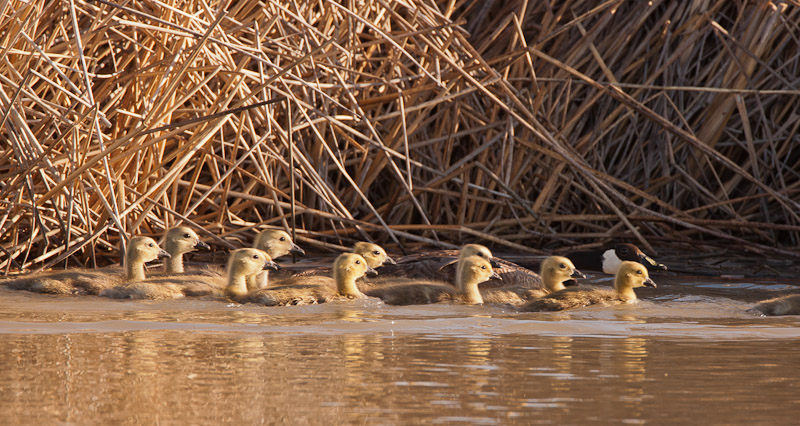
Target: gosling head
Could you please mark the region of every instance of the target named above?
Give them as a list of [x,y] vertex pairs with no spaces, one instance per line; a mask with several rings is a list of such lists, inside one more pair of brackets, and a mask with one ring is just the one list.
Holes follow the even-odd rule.
[[243,297],[248,294],[247,279],[265,269],[272,269],[277,270],[278,266],[273,262],[268,254],[261,250],[250,248],[244,248],[235,250],[230,254],[227,267],[228,282],[224,292],[230,297]]
[[622,288],[657,287],[656,283],[650,278],[647,268],[640,263],[629,261],[624,261],[621,265],[615,277],[615,287]]
[[366,261],[371,268],[376,268],[382,266],[384,263],[397,264],[392,258],[388,256],[384,249],[380,246],[376,244],[365,242],[357,242],[354,246],[354,253],[361,255]]
[[647,268],[640,263],[629,261],[624,261],[621,265],[615,276],[614,285],[621,300],[627,303],[634,303],[638,299],[633,290],[634,288],[645,287],[656,287],[656,283],[650,279]]
[[577,270],[571,260],[565,257],[559,256],[550,256],[543,261],[540,268],[540,273],[547,289],[552,292],[565,289],[564,282],[572,279],[581,278],[587,278],[584,274]]
[[254,274],[266,269],[278,270],[278,266],[272,260],[268,254],[264,251],[252,248],[241,248],[233,251],[229,257],[228,268],[228,272],[241,276],[245,276]]
[[169,258],[171,257],[169,253],[159,247],[158,243],[150,237],[138,236],[130,239],[125,257],[127,266],[139,263],[144,263],[161,258]]
[[496,272],[494,271],[490,261],[482,256],[474,255],[462,259],[463,267],[462,272],[465,276],[463,277],[468,281],[477,284],[493,279],[502,280],[501,276]]
[[375,270],[371,268],[365,259],[360,255],[353,253],[343,253],[334,261],[334,279],[336,283],[339,294],[343,296],[357,298],[362,298],[366,297],[358,288],[355,283],[357,279],[362,277],[366,274],[378,274]]
[[482,245],[478,244],[465,244],[460,250],[459,258],[466,258],[472,256],[476,256],[481,257],[487,260],[492,260],[493,256],[490,250],[486,247]]
[[169,229],[165,234],[164,241],[165,250],[173,256],[179,255],[190,252],[197,249],[203,249],[208,250],[211,248],[204,242],[200,241],[199,236],[190,228],[186,226],[180,226]]
[[459,264],[459,268],[457,280],[457,287],[465,302],[471,304],[483,304],[483,299],[477,287],[481,283],[492,279],[503,280],[498,273],[494,272],[490,261],[480,256],[474,255],[462,259]]
[[265,251],[272,259],[292,253],[300,255],[304,255],[305,251],[294,243],[288,233],[283,230],[264,230],[256,236],[253,247]]

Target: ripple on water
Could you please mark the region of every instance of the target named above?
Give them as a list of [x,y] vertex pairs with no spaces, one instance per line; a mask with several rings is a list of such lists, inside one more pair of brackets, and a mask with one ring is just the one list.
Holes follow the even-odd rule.
[[800,317],[766,318],[745,313],[754,298],[767,297],[785,283],[704,280],[681,283],[670,277],[657,289],[642,291],[642,302],[634,306],[594,307],[559,313],[520,313],[507,307],[442,305],[392,308],[373,301],[279,308],[232,305],[209,301],[121,302],[89,297],[52,297],[0,289],[0,385],[0,409],[7,423],[222,423],[258,424],[279,422],[315,424],[346,423],[528,424],[639,423],[787,424],[795,422],[800,403],[795,394],[800,385],[796,354],[800,351]]

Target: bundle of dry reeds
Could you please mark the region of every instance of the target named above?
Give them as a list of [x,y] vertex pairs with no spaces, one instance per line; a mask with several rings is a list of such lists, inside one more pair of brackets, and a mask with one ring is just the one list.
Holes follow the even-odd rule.
[[178,222],[193,224],[218,248],[242,246],[259,227],[296,227],[298,240],[326,248],[365,238],[403,244],[411,241],[448,246],[470,239],[527,251],[626,238],[644,245],[735,246],[757,252],[800,255],[800,138],[799,133],[800,5],[796,2],[697,1],[693,2],[487,1],[338,1],[57,0],[40,2],[0,1],[0,145],[4,154],[0,159],[0,244],[4,271],[48,267],[70,260],[85,265],[114,261],[125,234],[156,234]]

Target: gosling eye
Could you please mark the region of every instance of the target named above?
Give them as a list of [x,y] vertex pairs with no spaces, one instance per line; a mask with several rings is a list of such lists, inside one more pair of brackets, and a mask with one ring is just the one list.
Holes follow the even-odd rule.
[[278,240],[282,241],[286,241],[286,238],[284,237],[280,237],[280,239]]
[[485,269],[483,270],[487,269],[485,265],[483,265],[482,264],[481,269]]
[[187,233],[182,236],[185,238],[191,238],[190,234]]
[[153,247],[156,245],[153,243],[149,243],[148,245],[149,247]]
[[566,269],[566,265],[562,263],[558,266],[562,269]]
[[253,255],[253,259],[259,259],[259,255],[255,254],[257,255]]
[[637,270],[636,273],[640,275],[642,274],[642,271],[641,270]]
[[360,260],[356,260],[355,263],[356,264],[361,264]]
[[376,255],[380,255],[380,252],[376,250],[372,252],[374,253],[372,254]]

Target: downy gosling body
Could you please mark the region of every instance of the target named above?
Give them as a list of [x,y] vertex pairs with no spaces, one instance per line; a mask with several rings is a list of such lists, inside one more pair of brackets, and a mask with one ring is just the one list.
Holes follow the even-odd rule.
[[131,283],[125,286],[119,286],[101,294],[108,297],[127,299],[176,299],[188,296],[215,296],[220,297],[224,294],[230,296],[241,294],[247,295],[246,280],[248,276],[252,276],[265,269],[277,269],[277,265],[273,262],[266,253],[260,250],[249,248],[235,250],[230,254],[227,266],[226,277],[219,276],[179,275],[151,279]]
[[800,294],[794,294],[771,299],[760,302],[752,308],[748,310],[748,312],[757,313],[769,316],[800,315]]
[[24,290],[38,293],[55,294],[76,294],[97,295],[114,287],[136,278],[144,276],[144,263],[160,258],[169,258],[169,254],[162,250],[152,238],[146,237],[134,237],[129,241],[123,268],[117,267],[112,267],[90,270],[79,269],[63,271],[52,271],[25,277],[5,280],[1,283],[11,289]]
[[356,280],[367,274],[372,274],[376,273],[362,256],[354,253],[342,253],[335,261],[333,267],[333,278],[324,276],[289,277],[267,287],[233,299],[241,303],[249,302],[270,306],[282,306],[308,304],[318,304],[338,300],[367,297],[359,289],[356,284]]
[[449,283],[455,286],[457,281],[459,260],[473,255],[484,258],[490,261],[494,270],[502,280],[493,278],[482,284],[481,289],[507,286],[511,285],[530,288],[543,288],[543,283],[538,274],[511,262],[494,257],[488,248],[479,244],[466,244],[459,250],[446,250],[422,253],[406,256],[398,260],[396,265],[387,265],[378,269],[379,277],[402,277],[412,279],[422,279]]
[[494,272],[490,261],[483,257],[474,255],[459,260],[458,273],[455,287],[447,283],[434,281],[404,278],[397,279],[396,284],[384,286],[365,291],[367,295],[380,298],[385,304],[396,305],[429,304],[443,302],[453,302],[469,304],[483,304],[484,300],[478,285],[491,279],[501,280],[500,276]]
[[637,262],[625,261],[620,266],[615,276],[614,283],[614,290],[595,287],[573,287],[557,291],[525,305],[520,309],[524,311],[557,311],[597,304],[611,305],[618,304],[631,304],[636,303],[638,299],[633,288],[646,287],[656,287],[656,283],[650,279],[647,269]]
[[512,285],[481,290],[486,303],[520,305],[545,296],[548,294],[560,291],[566,289],[565,283],[580,278],[585,278],[585,275],[574,266],[570,259],[560,256],[551,256],[543,260],[540,266],[540,275],[544,288],[532,288],[525,286]]

